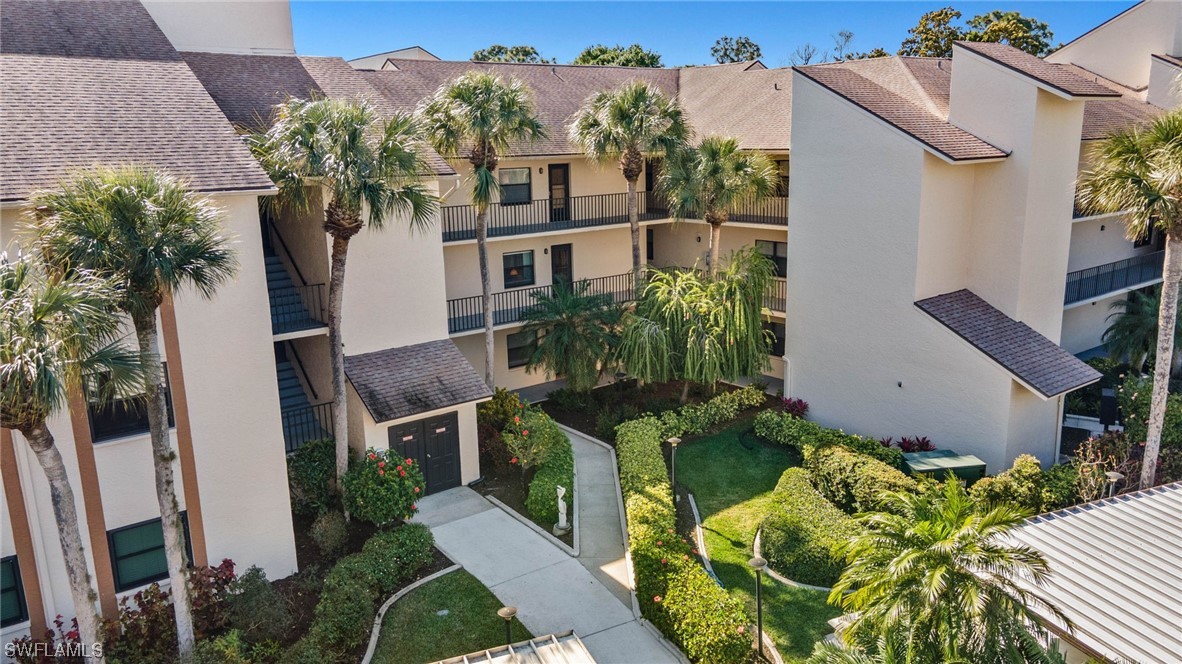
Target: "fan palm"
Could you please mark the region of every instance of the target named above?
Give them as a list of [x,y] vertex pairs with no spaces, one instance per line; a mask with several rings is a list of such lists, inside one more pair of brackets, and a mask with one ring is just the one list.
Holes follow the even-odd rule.
[[292,99],[276,106],[276,121],[266,133],[250,137],[251,150],[280,188],[279,206],[305,208],[313,198],[309,196],[309,187],[319,185],[330,200],[324,212],[323,228],[331,239],[328,325],[334,405],[334,435],[336,443],[336,480],[339,489],[348,465],[348,420],[342,320],[345,274],[349,243],[363,228],[382,229],[390,215],[405,216],[412,229],[427,229],[437,211],[438,201],[419,180],[428,168],[417,145],[421,139],[417,124],[409,115],[397,114],[383,120],[369,102],[334,99]]
[[1165,236],[1163,280],[1159,305],[1154,376],[1140,484],[1143,489],[1152,486],[1161,444],[1178,315],[1179,285],[1182,280],[1182,110],[1174,110],[1157,118],[1147,127],[1118,132],[1099,142],[1093,153],[1094,165],[1082,175],[1079,185],[1081,207],[1093,213],[1123,213],[1129,238],[1145,238],[1153,229]]
[[527,365],[528,371],[541,367],[553,375],[565,377],[567,387],[578,392],[589,391],[597,385],[603,368],[614,352],[618,340],[617,331],[622,311],[610,293],[598,294],[590,293],[590,282],[584,280],[571,285],[563,281],[557,282],[548,293],[533,293],[534,304],[522,314],[521,319],[525,324],[523,331],[538,335],[538,344]]
[[444,84],[416,111],[424,125],[428,139],[437,151],[449,158],[465,157],[471,165],[471,202],[476,211],[476,238],[481,279],[485,353],[484,379],[491,389],[494,385],[494,346],[491,283],[487,252],[487,212],[500,188],[495,172],[501,156],[517,141],[537,141],[546,135],[538,118],[531,90],[521,81],[512,77],[505,78],[486,72],[473,71]]
[[[1114,311],[1109,317],[1110,323],[1102,338],[1112,358],[1118,360],[1126,359],[1133,370],[1140,373],[1146,362],[1153,358],[1156,352],[1161,289],[1157,288],[1151,293],[1133,291],[1128,299],[1116,301],[1110,306]],[[1179,322],[1175,324],[1174,350],[1171,374],[1176,376],[1182,367],[1182,353],[1176,351],[1182,346],[1182,312],[1179,312]]]
[[643,171],[645,157],[659,157],[679,149],[689,137],[689,131],[680,105],[649,83],[637,80],[611,90],[598,92],[587,99],[574,116],[569,128],[570,139],[591,159],[601,163],[616,161],[627,183],[627,208],[631,232],[634,283],[639,287],[641,283],[641,254],[637,182]]
[[207,298],[236,271],[236,256],[221,231],[221,212],[209,199],[189,191],[183,181],[146,167],[99,168],[79,175],[58,190],[34,195],[33,203],[41,213],[35,228],[43,258],[58,271],[85,270],[119,285],[115,308],[131,317],[138,343],[139,359],[142,366],[156,487],[176,617],[179,651],[182,657],[192,651],[194,641],[190,599],[184,571],[188,566],[184,530],[180,521],[172,464],[175,457],[169,436],[164,373],[159,350],[157,310],[183,288],[191,288]]
[[1033,662],[1054,661],[1036,637],[1036,613],[1057,621],[1071,629],[1070,622],[1059,610],[1030,591],[1020,580],[1041,585],[1050,573],[1043,556],[1029,547],[1008,543],[1005,536],[1023,523],[1028,514],[1010,505],[977,507],[956,478],[950,478],[941,489],[918,494],[888,493],[884,498],[888,511],[861,515],[858,520],[867,530],[841,547],[850,563],[828,599],[855,616],[841,637],[851,646],[877,639],[898,639],[908,662]]
[[104,391],[133,390],[140,385],[136,353],[119,345],[120,320],[113,312],[116,296],[114,285],[83,270],[46,276],[27,256],[10,263],[6,254],[0,257],[0,426],[21,432],[46,475],[80,636],[82,643],[100,643],[100,620],[94,604],[97,598],[88,570],[74,496],[65,465],[47,423],[49,417],[66,407],[71,393],[81,392],[85,378],[102,373]]
[[730,214],[746,203],[756,202],[775,193],[780,180],[776,167],[766,154],[741,150],[736,138],[712,136],[704,138],[697,146],[673,152],[660,179],[660,186],[669,198],[671,212],[675,218],[686,218],[700,215],[711,227],[707,270],[713,275],[720,267],[719,261],[721,228],[727,221]]

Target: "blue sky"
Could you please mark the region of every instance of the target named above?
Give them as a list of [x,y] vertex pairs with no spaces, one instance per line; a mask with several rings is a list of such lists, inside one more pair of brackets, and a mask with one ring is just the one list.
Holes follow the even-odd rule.
[[[534,45],[545,55],[567,63],[590,43],[638,43],[661,54],[666,66],[710,63],[710,48],[720,35],[748,36],[761,46],[767,66],[787,66],[791,51],[808,41],[823,51],[832,45],[831,35],[843,29],[855,32],[854,50],[868,50],[879,45],[893,52],[922,13],[950,4],[946,1],[918,2],[382,2],[319,2],[292,0],[296,47],[301,54],[342,56],[348,59],[417,44],[444,59],[469,59],[473,51],[493,43]],[[994,9],[1017,10],[1048,23],[1057,43],[1070,40],[1135,3],[1131,0],[1072,2],[973,2],[951,3],[968,17]]]

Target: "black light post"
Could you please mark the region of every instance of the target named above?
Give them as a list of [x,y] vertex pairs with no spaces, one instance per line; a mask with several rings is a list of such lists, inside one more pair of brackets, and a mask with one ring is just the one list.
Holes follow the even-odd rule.
[[679,501],[679,496],[676,491],[676,450],[681,441],[680,437],[672,437],[667,440],[671,447],[671,459],[672,473],[671,486],[676,501]]
[[756,575],[757,623],[757,632],[758,650],[761,660],[764,656],[762,636],[762,599],[761,595],[762,579],[762,572],[767,565],[767,561],[761,557],[756,556],[750,559],[748,563],[755,571]]
[[517,612],[516,607],[510,606],[505,606],[497,611],[498,616],[505,620],[505,637],[506,645],[510,645],[512,642],[511,631],[511,623]]

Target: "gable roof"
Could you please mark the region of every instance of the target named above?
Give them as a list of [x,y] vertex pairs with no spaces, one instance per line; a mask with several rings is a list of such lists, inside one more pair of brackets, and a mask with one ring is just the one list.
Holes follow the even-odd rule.
[[1011,46],[999,43],[956,41],[953,46],[973,53],[1021,74],[1050,89],[1070,98],[1106,98],[1119,97],[1120,93],[1092,80],[1080,76],[1071,69],[1062,65],[1049,62]]
[[738,137],[741,149],[787,151],[790,141],[792,80],[791,68],[766,69],[757,61],[711,66],[683,68],[679,70],[679,95],[687,120],[699,136],[724,135]]
[[969,290],[963,289],[914,302],[916,306],[982,352],[1021,383],[1044,398],[1052,398],[1095,382],[1101,378],[1100,373],[1027,325],[1009,317]]
[[[365,99],[374,105],[379,113],[387,117],[399,110],[341,58],[329,57],[253,55],[183,52],[181,55],[228,119],[245,131],[263,131],[273,122],[275,105],[291,97],[307,98],[320,97],[343,99]],[[437,175],[450,175],[456,173],[449,164],[430,148],[423,146],[430,169]]]
[[1074,64],[1060,64],[1059,66],[1069,70],[1081,77],[1086,78],[1119,94],[1117,98],[1101,99],[1089,99],[1085,104],[1082,140],[1093,140],[1105,138],[1113,132],[1147,124],[1162,113],[1161,109],[1145,101],[1145,91],[1134,90]]
[[381,423],[493,396],[492,392],[450,339],[429,342],[345,357],[345,373],[375,422]]
[[191,187],[202,192],[273,190],[274,186],[207,93],[139,2],[62,2],[6,0],[0,16],[0,141],[5,155],[0,161],[0,201],[24,200],[36,190],[53,187],[75,170],[103,164],[146,164],[188,180]]

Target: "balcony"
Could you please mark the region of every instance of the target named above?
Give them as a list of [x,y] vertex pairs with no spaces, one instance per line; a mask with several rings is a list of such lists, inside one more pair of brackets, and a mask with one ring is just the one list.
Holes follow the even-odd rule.
[[[541,199],[525,203],[509,205],[493,204],[488,209],[488,236],[491,238],[624,224],[628,224],[627,193],[614,193],[558,199]],[[788,197],[771,197],[755,203],[746,203],[729,216],[732,222],[787,226]],[[471,204],[441,207],[443,242],[453,242],[476,239],[476,209]],[[654,192],[639,192],[638,201],[640,222],[669,218],[666,202]]]
[[1159,251],[1069,273],[1067,277],[1064,304],[1068,306],[1101,298],[1108,295],[1148,285],[1161,280],[1163,271],[1164,251]]
[[767,293],[764,298],[764,307],[774,312],[782,313],[786,313],[786,303],[787,283],[785,278],[775,278],[770,285]]

